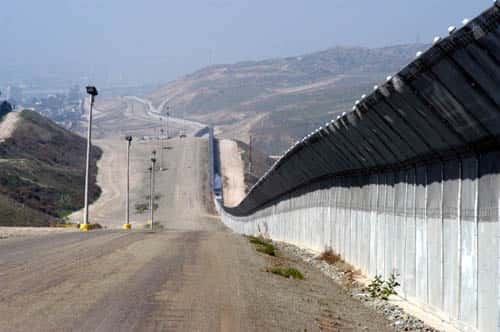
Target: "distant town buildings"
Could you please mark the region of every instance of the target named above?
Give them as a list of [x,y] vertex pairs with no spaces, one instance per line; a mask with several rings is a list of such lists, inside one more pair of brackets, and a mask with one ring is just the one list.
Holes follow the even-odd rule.
[[72,86],[66,93],[52,93],[44,95],[39,93],[35,95],[24,92],[23,86],[9,85],[4,89],[5,93],[1,97],[12,105],[16,105],[18,108],[29,109],[33,110],[47,117],[68,129],[72,128],[76,122],[80,121],[81,117],[84,112],[84,88],[77,85]]

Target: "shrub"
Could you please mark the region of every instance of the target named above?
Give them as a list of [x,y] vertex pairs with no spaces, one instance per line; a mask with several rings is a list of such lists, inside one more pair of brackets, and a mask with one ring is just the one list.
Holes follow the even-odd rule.
[[267,271],[280,276],[287,278],[291,278],[301,280],[305,279],[304,278],[303,274],[298,270],[294,268],[290,267],[271,267],[273,268],[268,268]]
[[388,280],[383,280],[381,275],[376,275],[370,283],[367,288],[368,292],[372,298],[376,298],[384,300],[388,300],[391,295],[397,295],[395,288],[401,284],[397,280],[398,274],[393,272],[390,276]]

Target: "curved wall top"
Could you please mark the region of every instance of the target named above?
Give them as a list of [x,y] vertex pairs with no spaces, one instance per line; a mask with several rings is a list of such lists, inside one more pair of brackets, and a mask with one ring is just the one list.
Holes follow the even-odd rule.
[[228,213],[239,216],[248,215],[301,186],[327,177],[360,173],[364,174],[389,168],[396,169],[412,164],[459,158],[465,155],[500,148],[500,0],[472,21],[466,21],[461,29],[450,28],[450,35],[443,39],[437,38],[432,47],[423,53],[418,53],[416,59],[381,85],[375,86],[373,92],[357,101],[352,111],[343,115],[319,128],[296,143],[277,161],[253,187],[237,207],[225,209]]

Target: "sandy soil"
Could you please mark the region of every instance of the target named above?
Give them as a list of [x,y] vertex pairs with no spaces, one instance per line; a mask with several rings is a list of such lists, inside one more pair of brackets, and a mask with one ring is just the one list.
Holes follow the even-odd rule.
[[219,141],[220,158],[221,166],[221,171],[223,178],[223,190],[224,204],[229,207],[233,207],[238,205],[245,195],[244,170],[244,164],[236,142],[232,140],[224,139]]
[[[94,143],[100,147],[103,151],[103,156],[98,162],[97,184],[101,187],[102,191],[100,198],[89,207],[89,219],[91,223],[98,223],[105,227],[112,228],[120,228],[125,222],[126,186],[126,141],[115,138],[94,140]],[[149,166],[149,161],[152,151],[159,148],[155,141],[133,141],[131,146],[130,161],[130,221],[132,225],[145,225],[148,215],[144,213],[140,214],[136,213],[135,205],[141,203],[145,203],[149,182],[149,175],[147,169]],[[74,213],[69,217],[70,221],[77,223],[81,223],[83,219],[83,210]]]
[[0,239],[12,238],[16,238],[29,236],[29,237],[42,235],[55,234],[74,232],[79,231],[75,228],[66,228],[44,227],[6,227],[0,226]]
[[7,139],[11,136],[14,131],[16,127],[16,125],[20,118],[20,113],[18,112],[9,112],[5,117],[0,123],[0,143],[4,142]]

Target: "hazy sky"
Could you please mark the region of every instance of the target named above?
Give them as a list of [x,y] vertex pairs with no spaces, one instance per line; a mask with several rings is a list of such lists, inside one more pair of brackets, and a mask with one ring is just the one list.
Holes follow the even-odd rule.
[[420,41],[429,43],[436,34],[445,35],[448,25],[460,25],[462,18],[475,16],[492,4],[491,0],[292,0],[212,0],[204,1],[184,0],[180,1],[160,0],[3,0],[0,9],[0,70],[17,68],[39,75],[90,72],[101,80],[107,76],[115,82],[121,78],[126,82],[149,83],[165,82],[209,64],[287,56],[312,52],[337,45],[382,46]]

